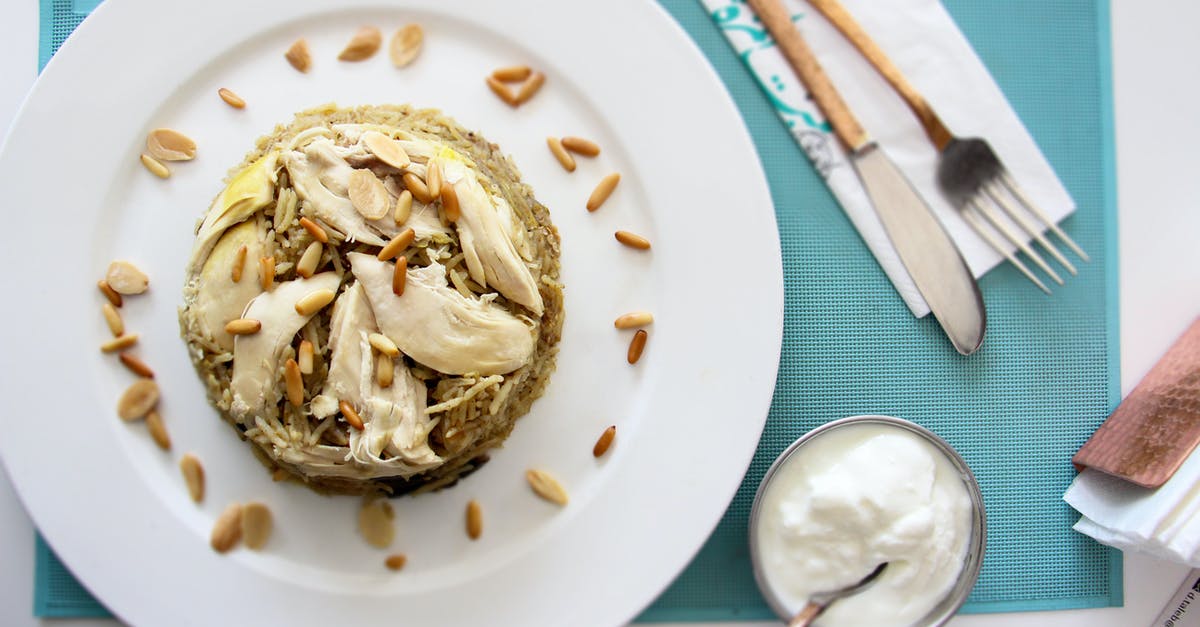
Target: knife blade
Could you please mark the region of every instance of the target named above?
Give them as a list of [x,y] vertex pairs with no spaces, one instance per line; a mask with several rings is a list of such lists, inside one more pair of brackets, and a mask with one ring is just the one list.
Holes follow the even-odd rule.
[[986,311],[978,285],[950,236],[909,182],[866,132],[845,103],[794,24],[787,10],[779,0],[747,0],[823,113],[839,138],[849,149],[851,161],[903,264],[956,350],[965,355],[975,352],[982,344],[986,330]]

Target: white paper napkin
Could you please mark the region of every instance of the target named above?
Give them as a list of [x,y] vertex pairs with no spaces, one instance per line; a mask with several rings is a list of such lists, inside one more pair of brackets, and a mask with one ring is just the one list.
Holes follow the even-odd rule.
[[[844,5],[926,98],[952,132],[961,137],[979,136],[987,140],[1032,201],[1040,205],[1056,223],[1074,211],[1074,204],[1046,160],[961,32],[937,0],[842,0]],[[930,311],[903,267],[846,156],[844,148],[828,129],[821,114],[749,7],[739,0],[701,0],[775,105],[776,110],[823,177],[893,284],[917,318]],[[958,245],[976,278],[1004,259],[974,233],[941,194],[934,179],[938,155],[911,111],[857,51],[818,13],[801,0],[783,0],[826,71],[868,133],[873,136],[931,206]]]
[[1105,544],[1125,550],[1138,551],[1194,567],[1200,567],[1200,455],[1195,450],[1170,479],[1158,489],[1147,489],[1093,469],[1086,469],[1074,480],[1063,499],[1083,516],[1073,528]]

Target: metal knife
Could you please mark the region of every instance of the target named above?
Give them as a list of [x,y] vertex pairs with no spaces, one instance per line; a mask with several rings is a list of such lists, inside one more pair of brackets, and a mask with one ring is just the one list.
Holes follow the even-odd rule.
[[839,139],[849,148],[851,161],[903,264],[956,350],[966,356],[974,352],[982,345],[986,328],[986,313],[981,293],[965,261],[950,236],[903,174],[868,135],[846,105],[796,27],[780,0],[747,0],[819,107],[825,115]]

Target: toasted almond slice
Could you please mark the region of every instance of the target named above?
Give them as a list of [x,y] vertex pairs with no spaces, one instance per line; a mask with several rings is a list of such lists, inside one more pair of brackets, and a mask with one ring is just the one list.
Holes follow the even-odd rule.
[[615,231],[615,238],[621,243],[632,248],[643,250],[647,250],[651,248],[650,241],[643,237],[627,231]]
[[417,58],[421,51],[423,40],[423,29],[417,24],[408,24],[396,31],[391,40],[389,47],[389,56],[394,66],[400,68],[408,66]]
[[395,257],[411,245],[415,238],[415,231],[411,228],[407,228],[398,234],[382,247],[376,257],[382,261],[387,261]]
[[235,283],[239,283],[243,275],[248,250],[247,246],[244,244],[240,246],[235,255],[234,261],[231,267],[231,271],[230,278]]
[[97,286],[99,290],[114,307],[121,307],[123,303],[123,299],[121,295],[111,288],[107,281],[102,279],[97,282]]
[[466,510],[466,528],[467,534],[470,539],[475,540],[481,536],[483,529],[483,515],[482,508],[478,501],[473,499],[468,502]]
[[107,353],[118,352],[126,349],[136,344],[139,337],[137,334],[126,334],[108,341],[101,344],[100,348],[102,352]]
[[393,542],[395,534],[394,517],[394,511],[391,505],[387,500],[378,497],[366,499],[360,509],[358,517],[358,524],[360,532],[368,544],[380,548],[387,548]]
[[620,316],[613,322],[616,329],[626,329],[650,325],[653,321],[653,315],[648,312],[631,312]]
[[116,292],[123,295],[134,295],[144,293],[148,288],[148,276],[129,261],[112,261],[108,267],[105,279],[108,285]]
[[270,509],[264,504],[260,502],[249,502],[242,508],[241,529],[243,541],[247,548],[257,551],[264,547],[270,536],[273,526],[273,519]]
[[510,88],[502,82],[492,76],[486,77],[486,83],[493,93],[509,106],[516,107],[517,103],[515,96]]
[[110,303],[105,302],[102,306],[102,312],[109,328],[114,337],[120,337],[124,332],[124,323],[117,309]]
[[406,555],[402,554],[391,554],[385,560],[385,566],[389,569],[395,571],[401,570],[405,565],[407,561]]
[[412,192],[405,188],[397,199],[394,211],[394,222],[398,225],[404,225],[410,217],[413,199]]
[[443,180],[441,162],[431,158],[427,163],[426,175],[424,181],[428,192],[431,196],[440,195]]
[[376,376],[378,385],[382,388],[389,388],[394,381],[394,365],[393,358],[381,353],[376,357]]
[[160,161],[187,161],[195,158],[196,152],[196,142],[189,137],[173,129],[165,128],[157,128],[148,134],[146,142],[147,154]]
[[533,491],[540,497],[550,502],[555,503],[561,506],[565,506],[568,502],[568,496],[565,490],[559,482],[551,475],[544,470],[536,469],[531,469],[526,472],[526,478]]
[[306,40],[302,38],[294,42],[285,53],[285,58],[291,66],[302,73],[306,73],[311,67],[311,55]]
[[309,340],[302,340],[297,351],[297,360],[299,369],[302,374],[312,374],[314,367],[314,345]]
[[515,102],[518,106],[530,100],[540,89],[545,81],[545,75],[541,72],[534,72],[530,77],[523,82],[514,97]]
[[163,422],[161,416],[157,410],[152,410],[146,414],[145,421],[148,432],[156,444],[161,450],[168,451],[171,449],[171,441],[169,435]]
[[246,105],[246,101],[232,91],[226,88],[219,88],[218,93],[219,97],[230,106],[236,109],[244,109]]
[[326,289],[322,289],[311,292],[297,301],[295,305],[295,311],[302,316],[308,316],[315,313],[330,303],[335,299],[336,293],[332,290]]
[[596,211],[608,198],[614,190],[619,182],[620,178],[620,173],[612,173],[602,178],[591,194],[587,202],[586,207],[589,212]]
[[154,380],[142,377],[129,386],[119,399],[117,405],[118,416],[125,421],[132,421],[144,418],[158,404],[160,397],[159,387]]
[[609,449],[614,441],[616,430],[615,425],[611,425],[601,434],[594,446],[593,451],[594,457],[598,458],[604,455]]
[[320,225],[306,217],[301,217],[298,222],[308,232],[318,241],[325,245],[329,240],[326,230]]
[[225,331],[231,335],[248,335],[258,333],[262,327],[261,321],[253,319],[241,318],[232,320],[226,324]]
[[382,44],[382,35],[379,29],[372,26],[363,26],[358,30],[337,58],[342,61],[361,61],[373,56]]
[[154,378],[154,373],[152,369],[137,357],[129,353],[123,352],[117,356],[124,366],[139,377]]
[[196,503],[200,503],[203,499],[205,492],[205,476],[203,468],[199,459],[193,453],[186,453],[180,460],[179,466],[191,499]]
[[167,166],[150,155],[144,153],[140,155],[140,159],[144,167],[153,174],[161,179],[165,179],[169,177],[171,173]]
[[215,521],[210,538],[210,546],[219,553],[224,553],[234,548],[241,539],[242,533],[242,506],[237,502],[229,504]]
[[635,334],[630,343],[627,354],[627,360],[629,364],[635,364],[640,358],[644,350],[648,336],[648,333],[643,329],[639,329]]
[[323,245],[317,241],[312,241],[308,246],[297,263],[295,268],[297,275],[306,278],[312,277],[316,270],[320,261],[323,250]]
[[384,163],[399,170],[403,170],[411,164],[411,159],[403,148],[398,142],[384,134],[376,131],[368,131],[362,135],[363,142],[368,150]]
[[355,169],[350,173],[348,187],[348,194],[354,209],[365,218],[369,220],[375,220],[385,217],[391,210],[391,198],[386,188],[374,173],[367,169]]
[[573,172],[576,168],[576,163],[572,155],[567,152],[559,138],[555,137],[547,137],[547,143],[549,148],[553,155],[567,172]]
[[285,363],[284,376],[285,382],[286,396],[290,404],[296,407],[302,406],[304,401],[304,393],[302,376],[297,362],[293,359],[289,358]]
[[402,296],[405,290],[407,275],[407,260],[405,256],[400,256],[396,261],[393,273],[392,289],[395,296]]
[[274,282],[275,269],[274,256],[270,257],[260,257],[259,261],[260,277],[260,285],[263,291],[269,291],[272,289]]
[[433,198],[428,187],[422,179],[411,172],[406,172],[402,177],[403,182],[414,198],[423,203],[427,204],[433,201]]
[[458,221],[461,216],[461,208],[457,194],[453,185],[448,182],[443,182],[441,188],[441,193],[442,207],[447,221],[453,223]]
[[526,65],[517,65],[498,68],[493,71],[491,76],[498,81],[507,82],[518,82],[526,80],[532,72],[531,68]]
[[368,338],[370,345],[383,355],[394,358],[399,356],[400,351],[396,344],[388,337],[380,333],[369,333]]
[[363,431],[365,426],[357,412],[349,402],[343,400],[339,402],[339,409],[347,423],[356,430]]
[[562,138],[562,144],[564,148],[574,153],[589,157],[594,157],[599,155],[601,150],[598,144],[589,140],[575,136],[567,136]]

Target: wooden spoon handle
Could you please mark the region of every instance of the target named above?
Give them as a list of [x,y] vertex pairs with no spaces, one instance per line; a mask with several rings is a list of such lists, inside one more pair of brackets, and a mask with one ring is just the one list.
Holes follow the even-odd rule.
[[858,121],[853,115],[820,65],[815,56],[792,22],[790,16],[780,0],[747,0],[811,95],[833,128],[836,135],[854,152],[869,143],[869,137]]
[[812,602],[810,602],[789,621],[787,627],[807,627],[825,608],[825,606]]
[[887,81],[905,101],[922,125],[929,138],[940,152],[952,138],[951,134],[924,98],[908,81],[882,50],[838,0],[809,0],[810,4],[837,28]]

